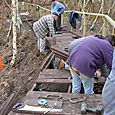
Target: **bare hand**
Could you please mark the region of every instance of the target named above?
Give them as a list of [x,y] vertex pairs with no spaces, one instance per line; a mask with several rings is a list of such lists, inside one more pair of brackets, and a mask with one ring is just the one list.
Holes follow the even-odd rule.
[[98,70],[95,70],[97,71],[93,74],[97,77],[101,77],[101,72]]

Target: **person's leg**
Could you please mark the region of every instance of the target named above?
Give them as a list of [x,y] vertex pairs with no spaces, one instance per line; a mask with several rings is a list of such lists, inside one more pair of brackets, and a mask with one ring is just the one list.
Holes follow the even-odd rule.
[[40,50],[40,54],[42,52],[44,52],[45,48],[45,37],[44,39],[40,38],[38,40],[38,49]]
[[93,89],[94,85],[94,78],[91,78],[84,75],[80,73],[79,79],[80,78],[84,88],[84,93],[87,94],[93,94],[94,93]]
[[79,77],[76,72],[71,69],[71,67],[69,67],[72,77],[72,93],[77,94],[80,92],[81,88],[81,81]]
[[37,30],[36,32],[35,25],[33,25],[33,29],[36,36],[38,40],[37,43],[38,50],[41,52],[44,52],[46,44],[46,42],[45,38],[41,38],[38,33],[40,32],[38,31]]
[[104,86],[102,93],[102,100],[103,104],[104,114],[102,115],[115,115],[115,90],[114,92],[115,85],[115,81],[113,82],[111,82],[107,77],[107,79]]
[[61,31],[61,16],[60,14],[56,22],[56,26],[57,30],[55,31]]

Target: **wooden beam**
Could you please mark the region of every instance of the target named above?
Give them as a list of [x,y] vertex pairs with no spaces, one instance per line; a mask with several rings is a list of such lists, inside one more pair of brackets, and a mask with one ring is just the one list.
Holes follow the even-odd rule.
[[111,19],[108,15],[104,15],[104,16],[111,25],[115,28],[115,21]]
[[107,33],[107,24],[108,24],[106,19],[104,18],[103,22],[104,20],[103,25],[102,35],[105,37]]
[[[87,15],[98,16],[102,16],[107,19],[107,20],[115,29],[115,21],[111,19],[112,18],[107,15],[98,13],[93,13],[83,12],[75,11],[75,12],[80,14]],[[35,6],[37,7],[37,5],[40,9],[45,10],[50,12],[50,9],[45,8],[40,6],[41,5],[27,3],[25,2],[20,2],[22,5],[24,10],[24,4]],[[72,11],[66,11],[63,13],[70,13]]]
[[86,16],[87,15],[83,14],[83,20],[82,24],[83,32],[83,36],[86,36]]
[[11,108],[12,104],[13,105],[15,101],[15,99],[19,94],[22,89],[22,87],[20,87],[18,91],[12,94],[11,95],[3,104],[0,109],[0,115],[7,115],[7,114]]

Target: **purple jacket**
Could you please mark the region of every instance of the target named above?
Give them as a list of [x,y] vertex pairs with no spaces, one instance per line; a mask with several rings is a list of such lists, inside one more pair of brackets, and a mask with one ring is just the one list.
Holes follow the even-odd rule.
[[95,71],[101,67],[102,65],[106,64],[109,69],[111,69],[112,64],[113,52],[113,48],[109,42],[105,39],[101,39],[97,38],[92,35],[93,36],[87,36],[87,37],[82,43],[78,45],[74,48],[73,49],[70,54],[67,60],[67,63],[78,70],[81,73],[89,77],[94,77],[94,75]]

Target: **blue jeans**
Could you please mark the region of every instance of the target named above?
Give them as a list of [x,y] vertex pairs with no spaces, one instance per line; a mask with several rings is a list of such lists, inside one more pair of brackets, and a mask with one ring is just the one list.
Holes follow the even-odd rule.
[[102,93],[102,100],[103,104],[104,114],[102,115],[115,115],[115,80],[114,82],[112,81],[108,78],[107,79],[104,86]]
[[114,48],[113,58],[112,65],[112,69],[105,83],[102,93],[102,98],[104,111],[104,115],[115,115],[115,50]]
[[[72,77],[72,93],[79,93],[81,89],[81,83],[82,83],[84,88],[85,94],[91,94],[95,92],[93,92],[94,82],[94,78],[89,78],[91,77],[85,76],[85,75],[80,73],[80,76],[76,75],[78,74],[72,70],[66,62],[65,64],[65,68],[66,70],[70,70]],[[109,70],[107,69],[105,65],[103,65],[100,69],[102,73],[103,76],[107,78],[108,74],[109,74]]]
[[85,94],[93,94],[94,93],[93,89],[94,85],[94,78],[91,78],[84,75],[80,73],[80,76],[78,76],[78,74],[72,70],[70,66],[69,65],[65,63],[65,69],[70,70],[72,77],[72,93],[76,94],[77,92],[77,94],[80,93],[81,87],[81,83],[82,83],[84,88]]

